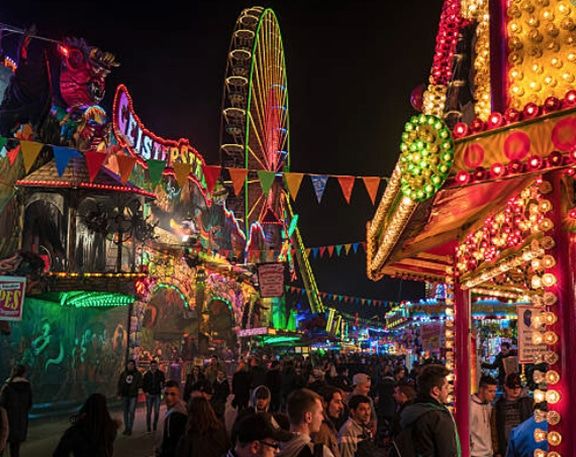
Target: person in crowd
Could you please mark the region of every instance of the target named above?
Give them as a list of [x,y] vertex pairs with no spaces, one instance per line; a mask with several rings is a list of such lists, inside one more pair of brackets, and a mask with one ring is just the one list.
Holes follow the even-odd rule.
[[287,403],[287,409],[290,422],[290,427],[294,435],[282,448],[278,457],[333,457],[332,453],[326,446],[321,443],[315,444],[312,440],[311,435],[319,431],[324,418],[323,411],[323,406],[321,397],[313,391],[304,388],[294,391],[289,397]]
[[205,380],[205,377],[201,370],[199,366],[192,366],[190,373],[186,377],[183,400],[188,403],[192,392],[192,388],[199,382]]
[[238,432],[239,423],[246,417],[252,414],[258,413],[262,413],[268,416],[268,420],[276,427],[280,427],[279,426],[274,417],[270,415],[271,394],[267,386],[262,385],[255,388],[252,392],[248,408],[239,411],[237,415],[236,419],[232,428],[231,436],[232,444],[235,444]]
[[282,375],[280,369],[280,363],[276,360],[271,363],[270,368],[267,373],[266,378],[266,385],[270,391],[271,395],[271,400],[270,409],[272,412],[276,412],[280,410],[281,405],[282,391]]
[[308,389],[312,390],[317,393],[320,394],[327,385],[325,378],[325,372],[321,368],[317,367],[317,368],[312,369],[308,385]]
[[346,392],[349,392],[351,389],[351,384],[348,375],[348,368],[344,365],[340,364],[336,366],[336,375],[331,381],[332,385],[341,389]]
[[176,449],[175,457],[221,457],[226,453],[229,448],[229,440],[224,425],[216,416],[208,400],[202,397],[197,397],[190,400],[188,411],[188,420],[186,426],[186,430],[179,442]]
[[322,393],[324,405],[324,419],[319,431],[313,436],[314,442],[323,444],[328,447],[335,457],[340,457],[338,442],[338,432],[342,424],[344,408],[343,393],[341,389],[331,386],[327,386]]
[[378,419],[380,426],[380,434],[384,436],[389,436],[391,433],[392,423],[396,409],[396,404],[394,398],[394,389],[397,383],[391,366],[387,364],[383,369],[382,377],[380,383],[377,384],[378,400],[376,407],[376,411],[378,415]]
[[137,403],[137,399],[139,390],[142,385],[142,375],[136,367],[136,362],[132,359],[127,362],[126,367],[120,376],[118,382],[118,396],[121,397],[123,403],[124,421],[124,435],[131,435],[134,423],[135,413]]
[[511,349],[511,344],[505,341],[501,343],[500,352],[496,356],[493,362],[489,363],[485,362],[481,364],[482,369],[497,369],[498,373],[497,378],[500,386],[505,383],[506,374],[507,375],[505,367],[505,360],[509,357],[513,357],[517,355],[517,353]]
[[234,396],[234,400],[233,404],[239,411],[248,407],[250,396],[251,377],[248,368],[244,362],[240,360],[237,371],[234,374],[232,380],[232,392]]
[[396,404],[396,411],[391,426],[390,435],[392,438],[397,437],[401,430],[400,423],[400,419],[402,412],[406,406],[413,403],[416,397],[416,390],[411,384],[400,384],[394,387],[394,392],[393,396]]
[[394,370],[394,379],[396,384],[403,384],[407,382],[406,369],[404,366],[397,366]]
[[228,450],[226,457],[274,457],[280,447],[280,442],[285,441],[291,437],[290,434],[276,428],[271,424],[266,415],[262,414],[251,414],[243,418],[239,424],[237,436],[237,441],[233,449]]
[[370,418],[372,411],[370,400],[367,396],[361,395],[353,395],[349,400],[348,405],[350,412],[350,417],[342,427],[339,432],[338,437],[339,448],[341,457],[354,457],[357,455],[369,455],[372,453],[363,452],[360,448],[372,440],[373,437],[370,428]]
[[210,362],[208,366],[205,371],[205,376],[207,380],[211,383],[212,383],[216,380],[217,374],[219,370],[224,370],[223,365],[222,367],[220,363],[217,355],[212,355]]
[[533,407],[533,400],[523,394],[521,378],[518,373],[511,373],[505,378],[504,389],[504,396],[497,400],[495,404],[495,420],[494,424],[495,428],[495,435],[497,439],[493,446],[495,455],[505,456],[508,442],[508,438],[512,429],[527,419],[532,415]]
[[158,422],[161,399],[161,395],[165,380],[165,375],[163,371],[159,370],[157,361],[153,360],[150,363],[150,368],[144,375],[142,389],[146,395],[146,416],[147,432],[151,432],[151,422],[152,410],[154,413],[153,430],[156,431]]
[[216,379],[213,384],[213,396],[211,402],[213,408],[216,414],[219,419],[223,419],[224,415],[225,407],[227,399],[230,394],[230,386],[224,370],[218,370]]
[[191,399],[199,397],[203,397],[210,402],[212,399],[214,392],[213,388],[213,384],[208,381],[208,379],[203,379],[195,384],[192,388],[190,394],[190,398],[188,402],[189,403]]
[[177,444],[184,433],[187,420],[187,411],[185,402],[181,399],[181,391],[179,383],[173,380],[170,380],[165,383],[164,394],[166,406],[166,411],[159,436],[160,440],[156,447],[155,452],[156,457],[174,457]]
[[377,430],[377,419],[376,412],[373,400],[370,396],[371,386],[372,388],[371,378],[368,374],[364,373],[356,373],[353,377],[353,390],[348,398],[351,398],[356,395],[362,395],[368,397],[370,401],[371,409],[370,425],[370,429],[374,437]]
[[67,429],[62,437],[53,454],[53,457],[109,457],[113,455],[114,442],[116,438],[119,424],[111,418],[108,410],[106,398],[104,395],[96,393],[91,395],[82,406],[78,414],[71,419],[72,426]]
[[478,392],[471,396],[470,411],[470,448],[472,457],[492,457],[494,453],[492,438],[492,413],[493,415],[492,403],[496,397],[497,387],[497,382],[493,377],[484,375],[480,379]]
[[449,393],[449,383],[447,377],[451,372],[441,365],[429,364],[423,368],[418,378],[417,387],[417,397],[414,403],[404,409],[401,416],[401,426],[402,430],[395,441],[400,455],[419,455],[433,457],[460,457],[460,443],[455,423],[451,413],[446,406]]
[[0,406],[5,409],[8,419],[9,434],[8,435],[8,446],[10,450],[10,457],[19,457],[21,444],[27,439],[28,425],[28,418],[29,412],[32,406],[32,391],[30,383],[26,377],[26,367],[23,365],[15,365],[11,373],[11,375],[3,386],[0,395]]
[[8,418],[5,408],[0,406],[0,456],[2,456],[7,444],[8,440],[9,431]]
[[267,370],[256,357],[250,358],[250,370],[251,386],[251,390],[252,390],[259,386],[266,384]]
[[548,452],[548,441],[544,440],[537,442],[534,435],[537,428],[548,433],[548,424],[547,419],[537,420],[536,416],[546,414],[547,408],[545,403],[535,404],[535,414],[533,414],[527,419],[512,430],[509,436],[507,451],[505,457],[534,457],[536,448]]

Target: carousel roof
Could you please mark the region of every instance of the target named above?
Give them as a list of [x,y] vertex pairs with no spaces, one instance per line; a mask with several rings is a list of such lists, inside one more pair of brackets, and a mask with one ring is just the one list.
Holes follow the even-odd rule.
[[72,158],[69,162],[62,176],[59,176],[54,159],[22,179],[17,181],[16,185],[20,187],[45,188],[56,188],[79,189],[98,190],[112,192],[124,192],[142,195],[149,198],[156,198],[155,194],[147,191],[129,182],[123,183],[119,177],[103,166],[95,178],[91,183],[85,160],[82,158]]

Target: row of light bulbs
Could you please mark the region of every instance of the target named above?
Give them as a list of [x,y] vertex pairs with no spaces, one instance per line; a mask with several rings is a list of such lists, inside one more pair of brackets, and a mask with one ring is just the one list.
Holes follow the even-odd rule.
[[453,394],[455,380],[454,341],[455,332],[454,331],[454,287],[453,270],[450,266],[447,270],[446,281],[446,297],[445,301],[446,307],[445,311],[446,315],[445,328],[446,367],[451,373],[447,379],[451,382],[451,391],[447,401],[452,404],[454,403],[454,392]]

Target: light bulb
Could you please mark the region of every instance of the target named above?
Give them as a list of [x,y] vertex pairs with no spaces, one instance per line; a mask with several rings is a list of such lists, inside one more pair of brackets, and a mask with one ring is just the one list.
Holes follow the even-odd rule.
[[558,354],[552,351],[547,351],[544,355],[544,361],[549,364],[552,365],[556,364],[558,362],[559,358]]
[[452,308],[448,307],[445,310],[446,315],[450,317],[452,317],[454,314],[454,310]]
[[546,451],[545,451],[541,449],[536,449],[534,452],[534,457],[546,457],[547,454]]
[[544,335],[544,342],[549,345],[553,345],[557,343],[558,341],[558,336],[555,332],[551,331],[547,331]]
[[548,441],[551,446],[559,446],[562,440],[562,435],[556,431],[553,431],[548,433],[547,437]]
[[545,381],[545,377],[544,373],[538,370],[534,370],[533,375],[533,379],[535,383],[540,384]]
[[542,263],[545,268],[549,269],[555,266],[556,264],[556,262],[553,256],[549,255],[545,255],[542,259]]
[[549,250],[555,247],[556,244],[553,238],[549,236],[545,236],[547,237],[542,238],[541,243],[542,248],[546,250]]
[[554,390],[548,390],[546,393],[546,401],[551,404],[555,404],[559,402],[560,400],[560,394],[558,391]]
[[546,374],[545,378],[547,383],[552,385],[558,383],[560,379],[560,375],[557,371],[553,370],[549,370]]
[[551,325],[555,324],[558,320],[557,315],[552,312],[545,312],[547,313],[543,313],[543,319],[546,325]]
[[542,264],[541,259],[533,259],[531,262],[531,266],[534,270],[538,270],[542,268]]
[[547,306],[551,306],[556,304],[557,302],[557,296],[552,292],[547,291],[543,294],[542,299],[545,305]]
[[549,457],[562,457],[561,454],[555,451],[550,451],[552,452],[548,452],[546,456]]
[[548,411],[546,415],[547,420],[549,424],[554,426],[559,424],[561,419],[561,418],[560,414],[556,411]]
[[546,392],[545,392],[541,390],[537,389],[535,390],[534,391],[534,399],[535,403],[540,403],[544,401],[545,401],[546,397]]
[[551,273],[546,273],[542,276],[541,280],[541,284],[545,287],[551,287],[555,285],[557,281],[557,278]]
[[540,276],[536,275],[533,275],[531,279],[531,287],[534,289],[540,289],[542,286],[542,280]]
[[543,429],[536,428],[533,435],[536,442],[542,442],[546,440],[547,436],[547,435],[546,431],[542,430]]
[[537,345],[542,345],[544,342],[544,337],[542,333],[536,331],[532,333],[532,344]]

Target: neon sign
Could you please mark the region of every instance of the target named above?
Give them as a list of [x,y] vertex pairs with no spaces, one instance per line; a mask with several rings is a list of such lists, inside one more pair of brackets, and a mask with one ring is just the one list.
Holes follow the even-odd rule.
[[196,183],[204,195],[206,191],[206,182],[203,170],[205,163],[203,158],[197,150],[191,146],[188,139],[170,140],[159,137],[145,127],[134,111],[132,99],[126,87],[122,84],[117,87],[114,101],[113,118],[113,128],[115,137],[121,147],[127,149],[143,167],[147,168],[146,160],[158,160],[165,161],[169,167],[178,162],[188,164],[192,167],[189,179]]

